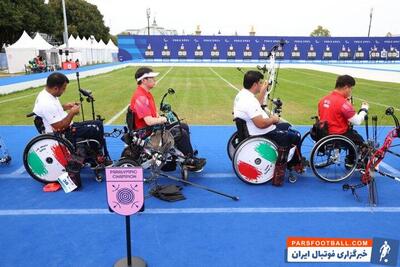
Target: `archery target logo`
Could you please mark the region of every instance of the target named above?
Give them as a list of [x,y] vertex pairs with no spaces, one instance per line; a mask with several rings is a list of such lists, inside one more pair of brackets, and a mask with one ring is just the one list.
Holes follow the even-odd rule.
[[116,196],[119,203],[126,205],[133,203],[134,203],[135,198],[135,194],[134,194],[133,190],[132,190],[128,188],[123,188],[119,190],[118,189]]

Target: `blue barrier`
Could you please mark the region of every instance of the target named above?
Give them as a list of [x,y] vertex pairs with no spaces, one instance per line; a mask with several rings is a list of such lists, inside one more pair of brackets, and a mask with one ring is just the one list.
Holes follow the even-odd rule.
[[328,61],[332,60],[347,61],[376,61],[380,60],[389,61],[394,61],[399,60],[400,41],[400,37],[295,37],[275,36],[271,37],[259,36],[158,36],[136,35],[118,35],[119,53],[119,61],[125,61],[135,59],[155,59],[168,60],[172,59],[185,60],[263,60],[267,59],[270,49],[282,40],[285,40],[285,45],[277,50],[276,59],[289,60],[319,60]]

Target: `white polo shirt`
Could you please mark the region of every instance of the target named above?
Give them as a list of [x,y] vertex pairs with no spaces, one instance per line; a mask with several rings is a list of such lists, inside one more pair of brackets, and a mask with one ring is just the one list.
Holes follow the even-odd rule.
[[45,128],[46,133],[54,132],[52,127],[51,124],[58,122],[64,119],[68,114],[64,110],[58,98],[52,95],[44,89],[37,96],[33,110],[34,113],[42,118]]
[[252,120],[254,118],[260,115],[264,118],[269,118],[268,114],[262,109],[260,104],[258,100],[254,94],[247,89],[243,88],[236,96],[234,102],[234,118],[240,118],[246,121],[246,125],[248,129],[249,135],[260,135],[265,134],[275,129],[276,127],[274,124],[266,128],[262,129],[257,127]]

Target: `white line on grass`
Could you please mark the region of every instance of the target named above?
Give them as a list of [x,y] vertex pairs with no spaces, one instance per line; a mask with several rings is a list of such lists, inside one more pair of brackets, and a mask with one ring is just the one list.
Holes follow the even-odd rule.
[[[325,92],[330,92],[330,90],[329,90],[314,86],[312,86],[305,84],[289,80],[281,78],[279,78],[279,79],[288,83],[294,84],[296,85],[300,85],[302,86],[311,88],[319,90]],[[353,96],[353,99],[357,99],[364,102],[368,102],[370,104],[374,104],[378,106],[381,106],[386,108],[391,105],[387,105],[380,103],[371,101],[361,98]],[[395,110],[400,111],[400,109],[396,108],[394,108]]]
[[[127,105],[119,112],[115,115],[108,121],[104,124],[106,125],[109,125],[119,118],[124,112],[126,112],[127,109],[130,104]],[[174,67],[170,67],[166,73],[159,79],[158,79],[157,83],[159,83],[173,68]]]
[[[228,81],[221,76],[210,67],[209,69],[221,79],[225,82],[231,87],[238,91],[240,91],[240,89],[236,87]],[[286,122],[290,123],[282,117],[281,116],[281,120],[285,122]]]
[[1,101],[0,100],[0,104],[13,101],[16,100],[28,97],[35,95],[37,95],[37,93],[32,93],[34,94],[30,94],[23,96],[12,98]]
[[[305,75],[312,76],[320,78],[327,80],[327,79],[332,80],[331,78],[327,78],[326,76],[318,74],[310,73],[302,71],[298,69],[292,68],[288,69],[288,70],[300,73]],[[369,86],[370,87],[374,87],[378,89],[384,89],[395,90],[399,90],[400,88],[396,88],[386,87],[379,85],[374,85],[370,83],[357,81],[357,85],[361,85],[360,84]],[[331,72],[323,70],[318,70],[316,71],[320,71],[328,73],[332,73]],[[360,78],[366,80],[368,81],[368,79],[366,78]],[[310,69],[313,70],[315,69]],[[332,74],[334,74],[333,72]],[[384,82],[383,80],[382,82]],[[386,82],[388,82],[387,80]]]
[[228,81],[225,79],[220,75],[216,72],[210,67],[209,69],[221,79],[229,85],[229,86],[238,91],[240,91],[240,89],[236,87]]
[[[155,209],[146,209],[142,215],[161,214],[258,214],[281,213],[290,213],[294,214],[309,213],[400,213],[400,207],[273,207],[260,207],[256,208],[246,207],[241,208],[177,208]],[[107,209],[18,209],[14,210],[0,210],[0,216],[27,216],[60,215],[108,215],[113,214]]]

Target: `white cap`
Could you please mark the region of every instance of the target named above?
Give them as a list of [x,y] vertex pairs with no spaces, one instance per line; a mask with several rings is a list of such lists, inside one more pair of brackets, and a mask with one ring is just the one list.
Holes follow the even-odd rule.
[[150,73],[146,73],[142,75],[142,76],[137,79],[137,83],[138,82],[146,78],[148,78],[155,77],[159,75],[159,73],[153,72],[148,72]]

